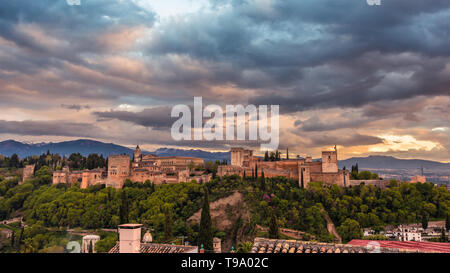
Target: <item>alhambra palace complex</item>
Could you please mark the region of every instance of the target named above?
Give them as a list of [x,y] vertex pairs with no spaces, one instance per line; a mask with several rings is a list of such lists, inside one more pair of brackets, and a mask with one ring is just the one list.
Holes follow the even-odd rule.
[[53,172],[53,184],[72,184],[76,182],[81,182],[81,188],[86,188],[89,186],[103,184],[107,186],[118,188],[122,188],[124,182],[128,179],[136,183],[143,183],[148,180],[156,184],[165,184],[185,182],[193,180],[200,182],[208,182],[211,178],[211,174],[208,175],[192,170],[192,166],[202,165],[204,163],[201,158],[189,157],[158,157],[154,155],[145,155],[141,153],[141,149],[137,146],[134,152],[134,158],[131,163],[129,155],[111,155],[108,159],[108,169],[100,169],[77,171],[70,171],[66,165],[62,170]]
[[312,157],[308,156],[303,159],[299,158],[295,159],[287,159],[279,161],[264,161],[260,158],[253,155],[253,151],[240,148],[231,148],[231,165],[218,166],[218,176],[230,175],[235,174],[241,176],[246,175],[248,176],[257,170],[257,176],[261,176],[264,171],[264,177],[272,177],[281,176],[292,179],[297,180],[299,184],[305,187],[311,181],[321,181],[327,184],[336,184],[345,187],[350,185],[350,172],[346,170],[339,170],[338,165],[337,148],[332,151],[322,151],[322,161],[313,161]]
[[[157,184],[167,184],[194,181],[201,182],[209,182],[213,175],[193,170],[193,166],[201,165],[205,162],[201,158],[176,156],[170,157],[159,157],[154,155],[141,153],[141,149],[137,146],[134,152],[134,157],[131,163],[129,155],[111,155],[108,159],[108,169],[100,169],[77,171],[70,171],[67,166],[53,173],[53,184],[73,184],[77,182],[81,183],[81,189],[89,186],[103,184],[110,187],[121,188],[126,180],[130,180],[135,183],[143,183],[147,181]],[[322,161],[313,161],[311,157],[291,159],[276,161],[265,161],[261,158],[253,155],[253,151],[242,148],[231,148],[231,165],[220,165],[217,172],[217,176],[233,175],[248,176],[257,170],[259,177],[264,172],[264,177],[272,177],[281,176],[298,181],[299,185],[306,187],[310,181],[321,181],[327,184],[335,184],[346,187],[356,182],[350,180],[350,171],[338,169],[338,162],[337,149],[322,152]]]

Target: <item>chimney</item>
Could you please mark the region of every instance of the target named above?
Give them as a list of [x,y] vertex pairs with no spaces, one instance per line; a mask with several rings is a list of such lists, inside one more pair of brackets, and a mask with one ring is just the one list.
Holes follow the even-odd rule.
[[140,253],[141,239],[141,230],[142,224],[122,224],[124,225],[119,225],[119,253]]

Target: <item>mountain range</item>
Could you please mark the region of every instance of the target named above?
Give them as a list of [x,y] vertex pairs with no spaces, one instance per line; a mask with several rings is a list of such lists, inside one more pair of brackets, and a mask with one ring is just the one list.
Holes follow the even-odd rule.
[[[132,155],[134,150],[129,148],[111,143],[105,143],[98,141],[83,139],[61,142],[55,143],[45,143],[29,144],[11,140],[0,142],[0,154],[6,156],[10,156],[15,153],[21,158],[34,155],[40,155],[49,151],[51,153],[69,156],[71,153],[79,153],[85,156],[94,153],[101,154],[106,157],[113,154],[127,154]],[[191,149],[189,150],[166,148],[160,148],[152,152],[143,151],[144,154],[154,154],[158,156],[189,156],[202,158],[207,161],[210,160],[230,160],[230,152],[211,152],[200,150]]]
[[394,170],[398,170],[402,169],[409,170],[415,169],[418,170],[423,168],[428,171],[450,171],[450,163],[443,163],[435,161],[426,160],[418,159],[400,159],[390,156],[370,156],[366,157],[354,157],[344,160],[339,160],[339,167],[343,169],[344,165],[347,169],[351,169],[351,166],[358,163],[358,169],[387,170],[391,169]]
[[[0,142],[0,155],[10,156],[15,153],[22,158],[33,155],[39,155],[47,152],[56,153],[68,156],[73,153],[80,153],[85,156],[93,153],[102,154],[106,157],[112,154],[133,154],[133,149],[115,144],[85,139],[79,139],[79,140],[59,142],[60,143],[47,143],[29,144],[11,140]],[[450,163],[443,163],[434,161],[418,159],[400,159],[389,156],[369,156],[367,157],[354,157],[339,161],[339,167],[343,169],[344,165],[348,169],[357,163],[360,170],[366,169],[377,170],[416,170],[423,168],[427,171],[450,172]],[[212,152],[196,149],[188,149],[160,148],[154,151],[143,151],[143,153],[150,153],[159,156],[189,156],[202,158],[207,161],[224,160],[230,161],[230,152]]]

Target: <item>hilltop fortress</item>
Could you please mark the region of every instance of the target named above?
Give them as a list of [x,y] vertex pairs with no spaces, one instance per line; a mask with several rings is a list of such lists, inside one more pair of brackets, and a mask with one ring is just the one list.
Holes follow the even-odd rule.
[[335,184],[344,187],[350,186],[350,172],[347,170],[342,170],[338,169],[338,157],[336,148],[332,151],[322,151],[322,161],[313,161],[311,157],[292,159],[288,159],[277,161],[264,161],[260,158],[253,155],[253,151],[240,148],[231,148],[231,165],[218,166],[218,176],[231,175],[236,174],[243,177],[244,173],[248,176],[257,171],[257,176],[261,176],[264,171],[264,177],[272,177],[281,176],[292,179],[297,180],[300,186],[306,187],[310,181],[321,181],[328,185]]
[[143,183],[148,180],[155,184],[165,184],[187,182],[194,180],[201,182],[208,182],[211,178],[211,174],[207,175],[194,170],[194,166],[203,165],[203,159],[194,157],[181,157],[177,156],[171,157],[160,157],[153,155],[142,154],[138,145],[134,152],[133,160],[130,161],[130,155],[112,155],[108,157],[108,165],[107,169],[99,169],[76,171],[70,171],[66,165],[62,170],[53,171],[53,184],[73,184],[80,181],[80,188],[86,188],[93,185],[105,184],[108,187],[122,188],[126,180],[130,180],[136,183]]
[[[196,166],[203,166],[204,162],[202,158],[177,156],[167,157],[160,157],[150,154],[142,154],[138,145],[134,152],[133,160],[126,154],[109,156],[107,168],[88,170],[72,171],[66,166],[59,170],[53,172],[53,184],[72,184],[79,182],[81,188],[102,184],[108,187],[121,188],[127,180],[137,183],[143,183],[149,181],[155,184],[169,184],[187,182],[194,180],[201,183],[210,181],[213,174],[205,174],[203,170],[196,171]],[[338,169],[338,153],[336,148],[331,151],[323,151],[321,161],[313,161],[311,155],[305,158],[287,159],[275,161],[265,161],[261,158],[253,155],[253,151],[242,148],[232,148],[230,153],[231,157],[231,165],[218,165],[217,174],[220,177],[228,175],[248,176],[253,175],[269,177],[281,176],[298,181],[299,186],[306,187],[310,181],[321,181],[326,185],[334,184],[343,187],[361,184],[360,180],[350,180],[350,171]],[[381,187],[386,185],[379,185],[382,181],[363,181],[366,183]],[[24,170],[24,176],[30,177],[31,167]]]

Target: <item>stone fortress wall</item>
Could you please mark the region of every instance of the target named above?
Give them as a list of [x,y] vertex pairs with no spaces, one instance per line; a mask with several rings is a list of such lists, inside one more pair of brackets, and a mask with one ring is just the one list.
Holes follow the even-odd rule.
[[231,165],[223,165],[218,167],[218,176],[235,175],[243,176],[245,171],[246,176],[250,176],[257,169],[259,177],[264,172],[264,177],[272,177],[281,176],[292,179],[297,180],[300,186],[302,184],[306,187],[310,181],[321,181],[328,185],[335,184],[345,187],[349,186],[350,176],[350,172],[346,170],[342,170],[338,169],[338,163],[337,148],[333,151],[322,151],[322,162],[313,162],[311,157],[293,159],[289,159],[277,161],[264,161],[260,158],[253,156],[253,151],[240,148],[231,148]]
[[70,171],[67,166],[60,170],[53,172],[53,184],[68,184],[72,185],[78,181],[80,184],[80,188],[86,188],[93,185],[105,184],[107,187],[122,188],[126,180],[128,179],[136,183],[144,183],[148,180],[155,184],[165,184],[187,182],[194,180],[198,182],[209,182],[212,176],[211,174],[200,174],[193,171],[193,167],[204,164],[203,159],[192,157],[159,157],[152,155],[142,154],[138,145],[134,152],[133,160],[131,162],[129,155],[112,155],[108,157],[108,168],[78,171]]

